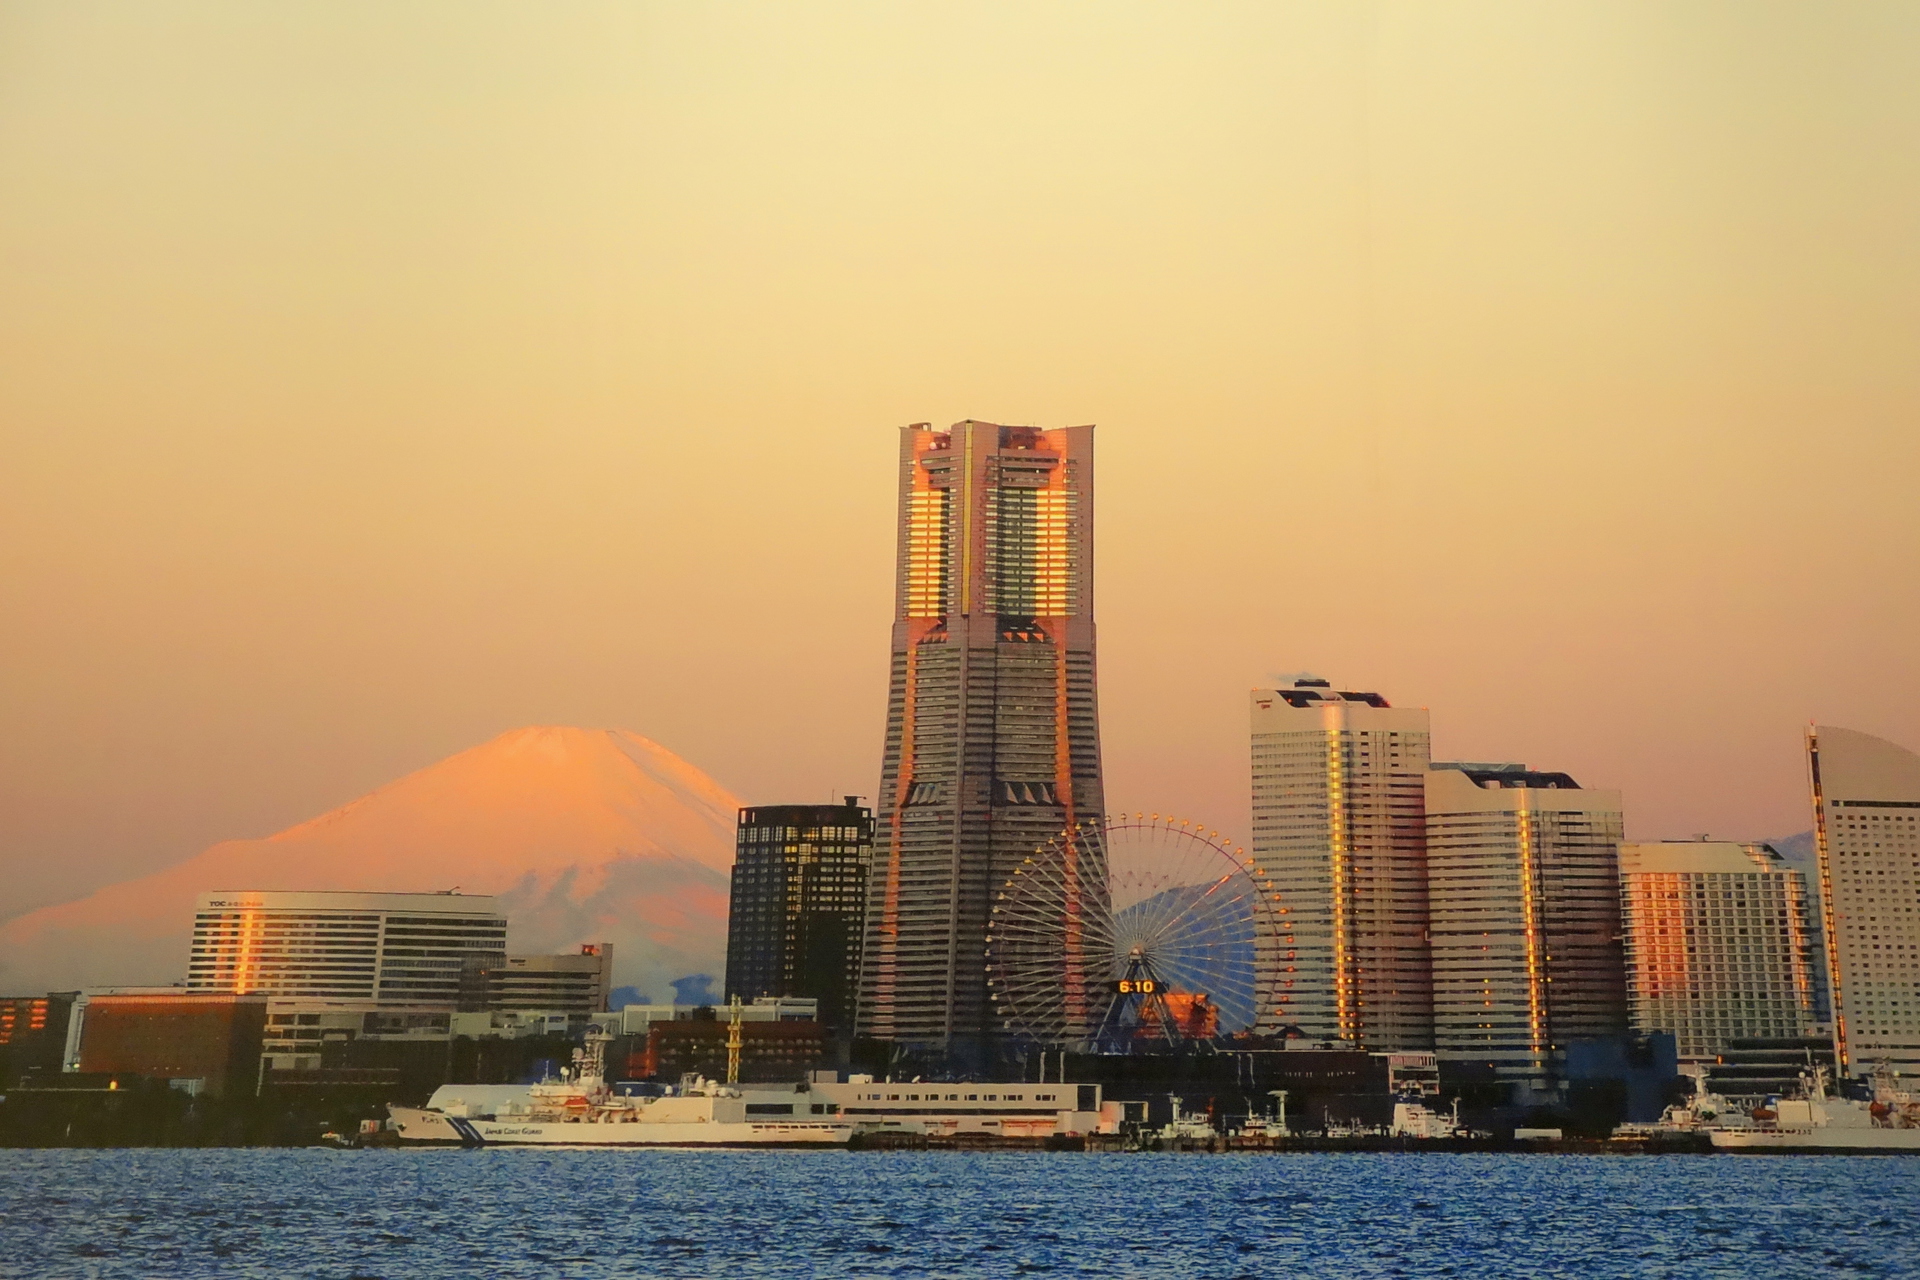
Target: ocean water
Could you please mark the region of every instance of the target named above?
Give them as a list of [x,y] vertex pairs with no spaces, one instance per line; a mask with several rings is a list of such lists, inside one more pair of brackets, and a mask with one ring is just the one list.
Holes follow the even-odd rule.
[[1208,1277],[1669,1277],[1920,1276],[1920,1159],[1876,1157],[1643,1157],[1486,1155],[1159,1155],[501,1150],[214,1150],[0,1151],[0,1274],[9,1277],[524,1277],[991,1276]]

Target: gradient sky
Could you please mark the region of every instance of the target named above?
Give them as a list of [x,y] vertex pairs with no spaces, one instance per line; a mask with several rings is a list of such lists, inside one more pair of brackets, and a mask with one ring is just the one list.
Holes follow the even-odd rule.
[[927,419],[1098,425],[1098,613],[1109,798],[1245,832],[1247,688],[1304,669],[1432,710],[1438,756],[1522,760],[1624,791],[1632,836],[1776,836],[1808,826],[1800,731],[1809,718],[1920,744],[1920,6],[1794,3],[982,5],[82,4],[0,6],[0,917],[182,858],[221,838],[265,835],[503,730],[530,722],[620,726],[660,740],[754,803],[874,791],[885,693],[897,426]]

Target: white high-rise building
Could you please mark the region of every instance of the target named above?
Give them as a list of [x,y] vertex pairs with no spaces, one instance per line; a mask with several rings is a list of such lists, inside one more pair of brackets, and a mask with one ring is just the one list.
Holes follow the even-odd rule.
[[189,989],[405,1004],[457,1005],[464,994],[476,1005],[485,999],[482,970],[504,957],[507,922],[492,897],[448,894],[240,891],[217,891],[200,896],[186,981]]
[[1253,852],[1291,914],[1294,949],[1283,957],[1282,1018],[1299,1026],[1311,1040],[1382,1051],[1432,1049],[1433,1027],[1423,812],[1431,739],[1426,709],[1393,707],[1377,693],[1336,691],[1324,680],[1302,680],[1288,688],[1254,690],[1251,699]]
[[1620,792],[1582,789],[1567,773],[1529,770],[1523,764],[1435,764],[1426,777],[1425,813],[1436,1049],[1441,1057],[1490,1070],[1496,1080],[1515,1086],[1515,1103],[1550,1101],[1563,1082],[1566,1046],[1569,1040],[1618,1036],[1627,1031],[1616,849],[1623,836]]
[[1727,1052],[1735,1039],[1788,1040],[1816,1035],[1814,955],[1806,879],[1768,846],[1704,841],[1621,844],[1619,853],[1626,957],[1632,1021],[1635,1028],[1670,1032],[1682,1061],[1712,1062]]
[[1843,1069],[1864,1071],[1885,1063],[1901,1074],[1920,1075],[1920,755],[1880,738],[1848,729],[1814,726],[1808,733],[1817,850],[1837,1053]]

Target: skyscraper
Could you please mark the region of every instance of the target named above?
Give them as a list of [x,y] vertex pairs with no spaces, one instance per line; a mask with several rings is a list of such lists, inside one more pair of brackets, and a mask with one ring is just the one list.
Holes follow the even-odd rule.
[[1623,834],[1619,792],[1583,789],[1566,773],[1529,770],[1522,764],[1435,764],[1425,779],[1425,811],[1436,1049],[1443,1058],[1490,1069],[1495,1080],[1514,1086],[1516,1104],[1551,1101],[1564,1081],[1566,1044],[1573,1039],[1619,1036],[1627,1029],[1616,850]]
[[1428,711],[1393,707],[1378,693],[1333,690],[1324,680],[1302,679],[1290,688],[1254,690],[1251,696],[1253,853],[1271,878],[1293,920],[1294,954],[1285,961],[1283,1008],[1310,1038],[1377,1051],[1431,1049],[1433,1028],[1424,824],[1425,782],[1431,749]]
[[[857,1020],[860,1033],[978,1061],[997,1030],[985,980],[984,946],[992,898],[1020,861],[1069,825],[1104,814],[1096,693],[1093,609],[1093,428],[1048,430],[966,421],[940,432],[920,423],[903,429],[900,448],[898,555],[889,701]],[[1090,877],[1087,892],[1104,892],[1104,884]]]
[[1632,1024],[1638,1029],[1671,1032],[1682,1061],[1714,1061],[1738,1039],[1789,1040],[1813,1035],[1816,1025],[1813,936],[1808,915],[1811,900],[1804,877],[1767,846],[1705,841],[1672,841],[1659,843],[1622,843],[1619,853]]
[[819,1020],[837,1031],[847,1029],[858,968],[866,889],[873,846],[873,812],[849,795],[843,805],[776,805],[745,807],[739,811],[728,930],[726,993],[748,1002],[764,997],[803,997],[818,1000]]
[[1816,839],[1837,1054],[1844,1069],[1864,1070],[1883,1062],[1902,1074],[1920,1074],[1920,756],[1888,741],[1852,730],[1815,725],[1808,734]]

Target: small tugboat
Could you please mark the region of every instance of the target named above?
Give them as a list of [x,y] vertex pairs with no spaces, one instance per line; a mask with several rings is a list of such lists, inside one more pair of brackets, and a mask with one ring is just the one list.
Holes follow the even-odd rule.
[[613,1092],[604,1079],[604,1052],[610,1036],[590,1033],[584,1048],[575,1050],[573,1067],[556,1079],[520,1088],[441,1086],[425,1108],[389,1106],[392,1127],[402,1145],[551,1145],[609,1147],[845,1147],[855,1133],[855,1124],[836,1115],[792,1116],[792,1104],[752,1103],[740,1088],[691,1076],[662,1096],[635,1096]]

